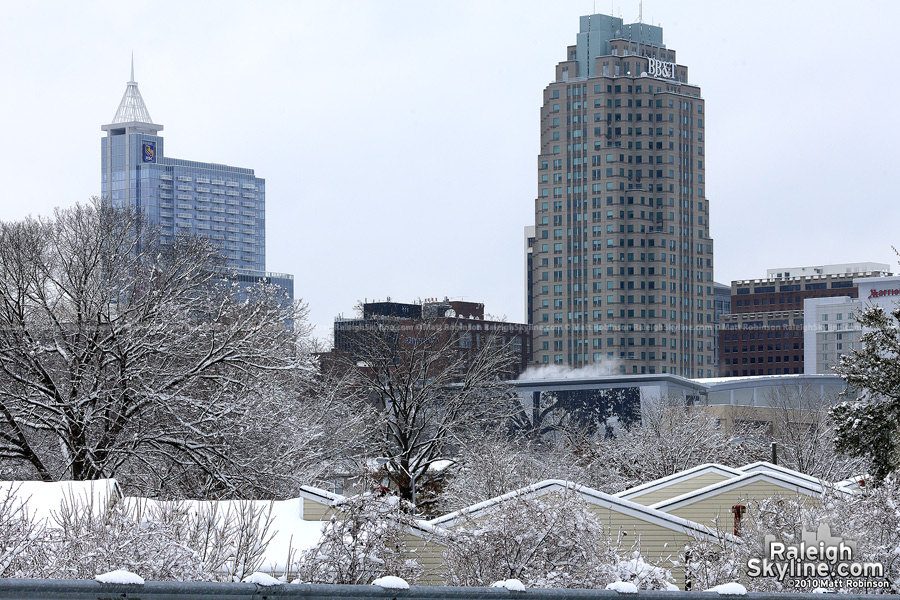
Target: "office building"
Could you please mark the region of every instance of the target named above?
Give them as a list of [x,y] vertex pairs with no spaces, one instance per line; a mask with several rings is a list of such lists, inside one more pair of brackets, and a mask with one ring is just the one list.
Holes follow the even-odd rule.
[[714,352],[715,350],[714,362],[717,376],[719,372],[719,342],[718,327],[722,316],[731,313],[731,287],[725,284],[714,282],[713,290],[714,294],[714,313],[713,320],[715,325],[714,334]]
[[151,224],[158,227],[163,244],[172,241],[179,234],[200,235],[213,240],[221,250],[229,270],[236,273],[240,282],[249,285],[260,280],[278,284],[293,296],[293,280],[291,275],[266,272],[265,243],[265,179],[256,176],[253,169],[167,157],[162,135],[163,125],[153,122],[136,83],[132,63],[131,78],[112,122],[100,127],[106,135],[101,141],[101,198],[116,205],[129,206],[144,213]]
[[[719,341],[719,374],[724,377],[810,373],[805,367],[807,338],[805,325],[804,304],[812,299],[857,298],[859,294],[856,280],[861,277],[881,278],[888,274],[889,264],[865,263],[781,269],[769,269],[767,279],[733,281],[731,287],[731,313],[720,316]],[[847,269],[867,269],[856,272]]]
[[599,364],[620,374],[672,374],[693,378],[714,376],[713,240],[709,236],[709,206],[705,191],[705,109],[699,86],[689,82],[687,67],[677,62],[675,52],[664,45],[662,28],[643,23],[625,24],[620,18],[591,14],[580,18],[580,31],[544,92],[540,118],[541,145],[537,166],[530,323],[534,324],[534,362],[578,367]]

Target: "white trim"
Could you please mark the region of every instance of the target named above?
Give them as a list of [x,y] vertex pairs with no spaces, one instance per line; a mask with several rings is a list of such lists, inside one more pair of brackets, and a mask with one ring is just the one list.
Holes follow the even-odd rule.
[[[778,472],[758,471],[744,474],[738,477],[721,482],[666,500],[651,505],[652,508],[662,511],[671,511],[707,498],[715,496],[726,490],[741,488],[752,483],[763,481],[800,493],[810,496],[820,496],[824,491],[825,487],[821,483],[809,481],[787,476]],[[850,494],[848,490],[836,486],[835,489],[843,493]]]
[[305,499],[309,499],[326,505],[330,505],[335,502],[346,499],[345,496],[333,493],[313,486],[304,485],[299,488],[299,495]]
[[740,470],[714,463],[707,463],[682,471],[633,487],[614,494],[614,496],[624,499],[630,499],[641,496],[655,490],[664,488],[674,483],[709,473],[717,473],[732,478],[743,474]]
[[760,461],[751,463],[738,468],[738,470],[744,473],[757,472],[777,472],[793,478],[807,481],[811,483],[821,484],[823,480],[792,469],[765,461]]
[[546,480],[499,496],[431,520],[427,523],[445,528],[455,525],[463,519],[485,511],[505,501],[521,495],[532,497],[544,495],[552,492],[569,489],[579,493],[585,501],[674,531],[690,535],[698,534],[718,539],[715,532],[704,525],[679,517],[581,485],[562,480]]

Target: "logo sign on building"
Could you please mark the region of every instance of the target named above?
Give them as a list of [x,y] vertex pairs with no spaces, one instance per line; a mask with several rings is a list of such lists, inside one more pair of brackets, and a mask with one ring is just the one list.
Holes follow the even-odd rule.
[[655,58],[649,58],[648,74],[651,76],[672,79],[676,79],[675,67],[675,63],[662,61]]
[[148,163],[156,163],[156,153],[155,142],[143,142],[142,147],[142,158],[143,162]]
[[900,295],[900,289],[884,289],[880,290],[876,289],[872,289],[868,297],[869,299],[887,296],[896,296]]

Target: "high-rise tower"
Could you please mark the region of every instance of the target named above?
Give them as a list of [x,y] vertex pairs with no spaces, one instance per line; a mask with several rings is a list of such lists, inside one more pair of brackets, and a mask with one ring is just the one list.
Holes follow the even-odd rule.
[[582,16],[576,44],[567,49],[567,59],[557,65],[555,79],[544,89],[534,236],[531,261],[530,322],[534,329],[533,358],[538,363],[582,367],[596,364],[612,373],[669,373],[690,377],[714,376],[714,326],[713,240],[709,236],[709,207],[705,192],[705,110],[699,87],[688,82],[688,70],[663,43],[662,28],[642,23],[625,25],[621,19],[605,15]]
[[265,276],[293,294],[291,276],[265,273],[265,180],[255,176],[253,169],[165,157],[163,138],[158,134],[164,126],[153,123],[134,78],[134,69],[132,63],[131,77],[112,123],[100,127],[107,134],[101,141],[101,198],[116,204],[130,206],[143,212],[151,223],[159,227],[162,243],[173,240],[175,235],[182,233],[205,236],[218,243],[230,269],[237,271],[239,281],[251,283]]

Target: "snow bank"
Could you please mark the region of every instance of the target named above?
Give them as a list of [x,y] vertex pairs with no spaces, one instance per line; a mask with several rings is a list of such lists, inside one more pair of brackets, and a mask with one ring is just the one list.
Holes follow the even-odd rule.
[[14,495],[16,504],[24,506],[32,521],[53,524],[53,515],[59,513],[63,502],[85,508],[90,507],[95,516],[107,508],[121,496],[115,479],[101,479],[90,481],[67,481],[51,482],[29,481],[0,481],[0,498]]
[[497,587],[504,588],[510,591],[521,592],[525,592],[526,590],[525,586],[520,580],[516,579],[506,579],[508,580],[494,582],[490,587]]
[[633,583],[629,582],[624,582],[619,581],[608,584],[605,589],[615,591],[619,593],[635,594],[638,592],[637,588]]
[[[301,552],[316,545],[321,537],[323,527],[329,523],[325,521],[307,521],[302,518],[302,497],[283,501],[249,501],[255,509],[260,509],[264,515],[271,514],[272,519],[269,534],[274,534],[266,549],[260,566],[264,571],[285,572],[292,561],[296,559]],[[207,501],[187,500],[177,502],[194,513],[216,509],[218,515],[239,514],[241,501]],[[128,497],[123,500],[128,507],[136,510],[138,514],[152,514],[154,508],[162,502],[142,498]]]
[[101,583],[114,584],[135,584],[142,585],[145,583],[143,578],[133,573],[123,570],[115,570],[107,573],[96,575],[94,579]]
[[282,585],[282,581],[265,573],[259,572],[254,572],[254,573],[246,577],[242,581],[245,583],[250,583],[265,586],[269,586]]
[[715,592],[721,595],[746,595],[748,590],[742,585],[735,582],[729,582],[703,591],[710,592]]
[[392,589],[409,589],[409,583],[400,577],[392,576],[383,576],[373,581],[372,585],[375,585],[383,588]]

